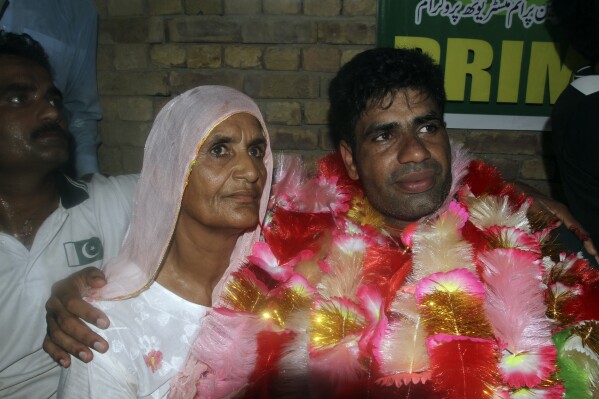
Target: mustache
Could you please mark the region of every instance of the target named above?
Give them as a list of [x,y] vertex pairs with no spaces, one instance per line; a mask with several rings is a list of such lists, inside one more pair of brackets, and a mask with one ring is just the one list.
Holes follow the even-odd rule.
[[51,122],[52,123],[47,123],[34,130],[31,134],[31,139],[35,139],[46,133],[57,133],[62,135],[66,139],[68,139],[70,135],[69,135],[68,131],[63,128],[59,123]]
[[408,164],[392,172],[389,177],[389,181],[396,181],[400,179],[406,175],[417,172],[428,170],[433,170],[437,174],[442,174],[442,167],[440,163],[434,159],[430,158],[420,163],[414,163]]

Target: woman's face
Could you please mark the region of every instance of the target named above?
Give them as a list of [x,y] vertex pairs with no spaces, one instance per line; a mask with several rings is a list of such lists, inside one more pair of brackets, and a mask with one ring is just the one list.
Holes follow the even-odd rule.
[[190,216],[208,228],[242,230],[253,228],[259,221],[259,211],[261,198],[267,176],[267,172],[263,160],[267,144],[260,124],[254,116],[246,113],[238,113],[229,117],[214,128],[200,149],[188,180],[181,204],[181,213]]

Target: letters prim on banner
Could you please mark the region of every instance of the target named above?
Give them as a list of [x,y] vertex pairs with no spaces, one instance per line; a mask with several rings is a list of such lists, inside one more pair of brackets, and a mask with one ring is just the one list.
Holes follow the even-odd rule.
[[448,127],[457,128],[528,130],[545,130],[549,128],[548,119],[552,106],[573,77],[573,71],[585,64],[585,60],[566,44],[552,19],[545,0],[378,0],[377,43],[378,47],[401,47],[420,48],[432,56],[444,68],[447,96]]

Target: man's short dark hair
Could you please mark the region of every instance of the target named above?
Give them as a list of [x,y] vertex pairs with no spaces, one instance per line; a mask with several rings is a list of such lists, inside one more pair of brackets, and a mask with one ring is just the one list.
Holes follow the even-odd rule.
[[552,0],[550,4],[552,13],[559,25],[563,30],[572,46],[583,56],[593,64],[599,61],[599,1],[595,0]]
[[17,34],[0,30],[0,55],[13,55],[22,57],[34,61],[48,71],[52,75],[54,75],[46,53],[42,46],[28,34]]
[[357,55],[342,67],[330,84],[329,89],[330,110],[329,115],[329,127],[332,139],[337,147],[342,139],[355,151],[355,127],[358,120],[366,110],[375,105],[383,105],[383,101],[389,97],[393,97],[399,92],[406,89],[416,89],[430,96],[443,113],[446,99],[442,70],[431,58],[418,49],[404,49],[378,48],[365,51]]

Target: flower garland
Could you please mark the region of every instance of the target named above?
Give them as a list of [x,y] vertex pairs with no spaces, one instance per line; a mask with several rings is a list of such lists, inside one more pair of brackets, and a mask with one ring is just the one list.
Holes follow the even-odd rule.
[[385,229],[380,215],[370,207],[359,185],[349,179],[337,154],[320,160],[317,176],[310,179],[296,159],[284,159],[273,193],[271,212],[263,227],[264,242],[257,243],[246,265],[234,274],[223,292],[226,308],[212,310],[203,323],[200,338],[208,344],[193,347],[190,361],[198,363],[196,375],[181,374],[177,382],[186,381],[189,390],[171,390],[171,397],[213,397],[446,398],[594,398],[599,392],[599,274],[575,255],[550,256],[552,227],[538,228],[526,217],[531,201],[500,178],[496,169],[476,160],[468,163],[460,146],[453,146],[453,184],[450,198],[434,216],[409,226],[397,236]]

